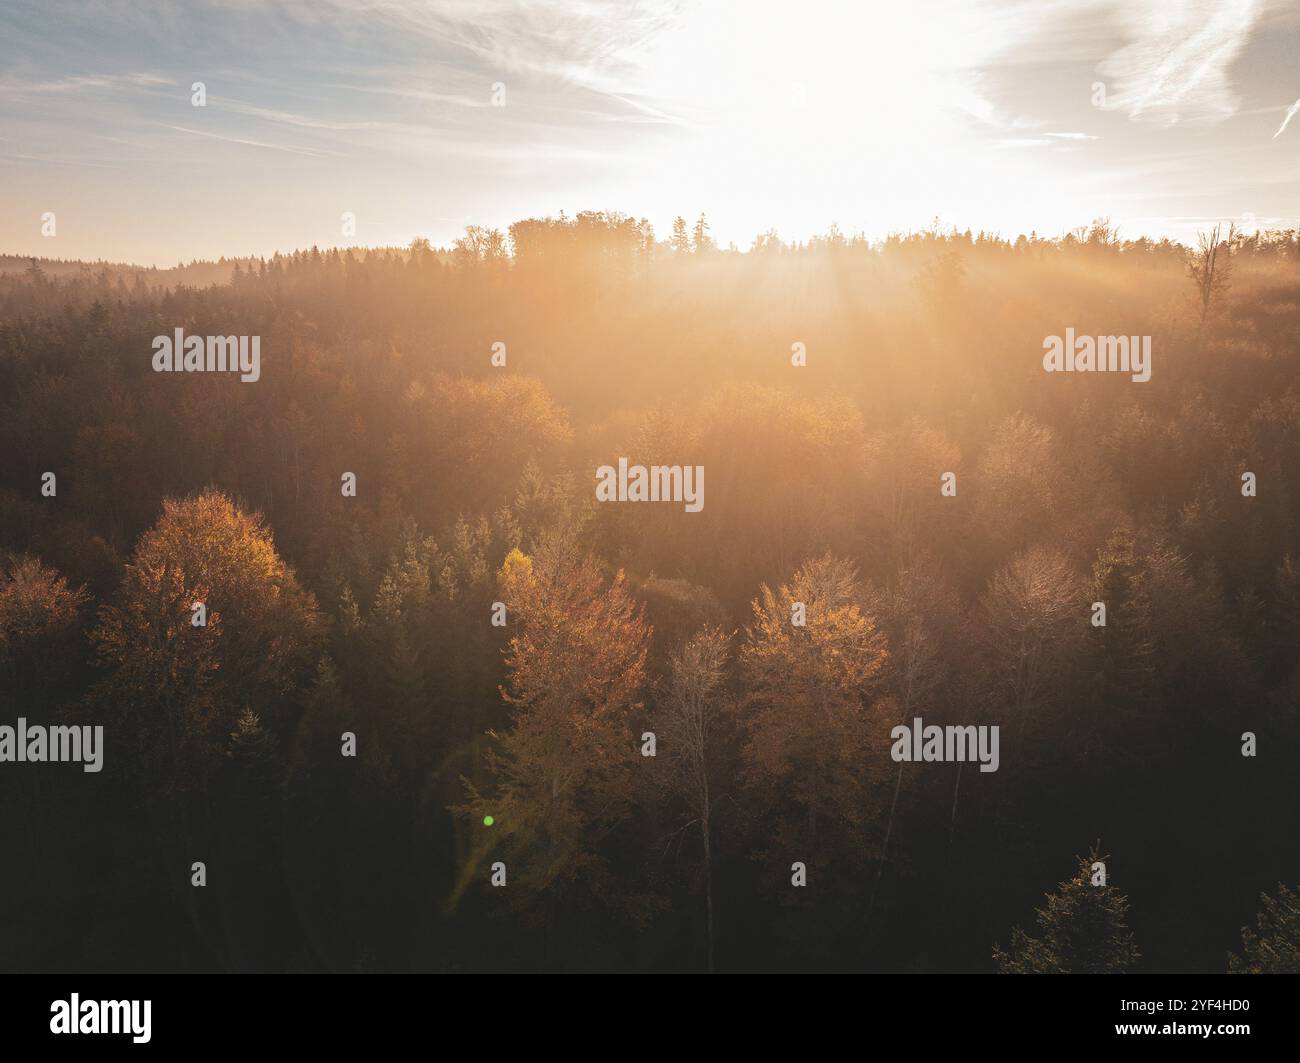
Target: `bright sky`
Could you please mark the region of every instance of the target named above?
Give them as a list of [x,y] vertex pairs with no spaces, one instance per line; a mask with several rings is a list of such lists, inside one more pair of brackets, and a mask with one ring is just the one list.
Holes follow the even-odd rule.
[[[404,244],[421,235],[445,245],[468,224],[499,226],[529,216],[603,208],[649,218],[666,238],[674,216],[708,214],[716,240],[745,248],[764,229],[798,240],[830,227],[875,236],[924,227],[935,217],[962,228],[1055,235],[1106,214],[1125,235],[1185,238],[1217,219],[1267,227],[1300,225],[1300,113],[1287,125],[1300,100],[1300,4],[1276,0],[295,0],[7,0],[0,12],[0,251],[157,264],[318,246]],[[41,214],[55,212],[57,236],[41,238]],[[206,86],[207,106],[192,106],[192,84]],[[340,214],[356,216],[356,236],[343,236]]]

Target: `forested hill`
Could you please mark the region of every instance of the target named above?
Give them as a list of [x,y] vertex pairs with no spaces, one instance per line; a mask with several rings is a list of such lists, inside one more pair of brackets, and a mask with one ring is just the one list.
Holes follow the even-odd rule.
[[[0,772],[0,845],[32,874],[0,876],[0,931],[11,969],[662,969],[731,968],[1014,969],[1026,952],[1012,935],[1098,841],[1136,947],[1125,967],[1222,971],[1267,891],[1300,881],[1300,801],[1300,232],[1234,238],[1207,285],[1195,250],[1120,238],[1103,222],[1059,240],[934,231],[872,243],[836,233],[793,247],[769,235],[744,254],[617,215],[589,214],[468,232],[454,247],[300,252],[159,270],[6,256],[0,263],[0,717],[105,726],[104,771]],[[1001,726],[1000,768],[891,760],[891,727],[929,723]],[[618,462],[703,468],[703,507],[597,502],[595,470]],[[1045,372],[1045,340],[1069,335],[1150,340],[1149,380],[1130,372]],[[257,338],[259,373],[155,371],[158,342],[181,336]],[[202,859],[210,885],[193,891],[189,868]],[[489,884],[497,861],[510,870],[504,891]],[[792,863],[805,864],[808,888],[791,887]]]

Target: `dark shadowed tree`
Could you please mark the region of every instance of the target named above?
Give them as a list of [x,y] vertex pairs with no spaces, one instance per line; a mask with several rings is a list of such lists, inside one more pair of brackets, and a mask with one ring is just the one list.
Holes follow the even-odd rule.
[[1300,895],[1280,883],[1276,898],[1263,893],[1259,896],[1263,909],[1257,914],[1257,928],[1242,927],[1242,955],[1230,954],[1228,967],[1229,973],[1300,973]]
[[[83,676],[84,639],[83,632],[88,596],[84,590],[70,588],[65,578],[33,557],[24,555],[5,559],[0,574],[0,714],[9,725],[20,715],[34,725],[47,725],[58,721]],[[7,809],[22,809],[29,844],[33,886],[43,883],[42,765],[29,764],[21,775],[6,774],[0,794]]]
[[995,573],[978,605],[975,635],[986,670],[985,694],[991,704],[1005,707],[1018,743],[1035,724],[1042,726],[1042,714],[1059,703],[1068,692],[1064,682],[1078,666],[1088,623],[1082,580],[1062,553],[1048,546],[1034,546],[1020,554]]
[[1225,236],[1220,225],[1216,224],[1212,230],[1198,233],[1198,247],[1188,254],[1187,267],[1188,274],[1193,283],[1200,310],[1200,323],[1203,327],[1208,316],[1228,288],[1231,277],[1233,243],[1237,235],[1235,224],[1230,225]]
[[728,707],[725,685],[730,636],[717,627],[705,628],[694,635],[670,658],[668,676],[660,703],[660,728],[663,751],[673,771],[673,786],[682,796],[693,818],[686,826],[699,826],[703,849],[703,869],[706,910],[707,967],[712,972],[714,963],[714,913],[712,827],[713,808],[719,796],[716,774],[722,723]]
[[995,945],[992,955],[1002,973],[1125,973],[1132,969],[1140,957],[1127,922],[1128,902],[1126,897],[1110,883],[1094,885],[1092,864],[1108,860],[1094,849],[1087,859],[1080,858],[1078,868],[1073,878],[1060,884],[1055,892],[1046,896],[1046,905],[1035,913],[1040,936],[1035,937],[1018,927],[1013,930],[1009,949],[1005,951]]
[[[306,679],[321,625],[314,600],[276,553],[271,536],[258,517],[247,514],[222,493],[210,491],[189,500],[166,500],[159,522],[140,539],[112,604],[104,607],[92,635],[101,665],[110,671],[92,693],[92,708],[104,718],[111,745],[143,784],[159,823],[154,836],[168,862],[184,867],[212,841],[209,820],[210,783],[221,766],[230,735],[240,733],[240,715],[249,709],[268,731],[286,722],[287,708]],[[183,892],[195,933],[203,934],[196,891],[179,874],[172,879]],[[214,938],[209,946],[219,954],[223,946]]]

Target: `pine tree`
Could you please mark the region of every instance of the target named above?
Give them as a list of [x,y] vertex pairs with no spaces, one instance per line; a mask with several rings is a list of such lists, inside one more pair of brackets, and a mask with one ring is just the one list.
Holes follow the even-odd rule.
[[670,244],[674,252],[680,254],[688,254],[690,250],[690,244],[685,219],[679,216],[674,220]]
[[257,714],[246,707],[237,719],[234,730],[229,735],[230,743],[227,753],[238,773],[237,787],[248,799],[260,802],[273,794],[278,784],[279,761],[278,744],[274,735],[266,730]]
[[1243,956],[1229,955],[1228,973],[1300,973],[1300,895],[1280,883],[1276,899],[1261,892],[1260,900],[1263,907],[1257,917],[1257,931],[1247,927],[1242,928]]
[[1146,585],[1145,564],[1137,553],[1132,532],[1122,527],[1110,536],[1094,564],[1092,601],[1105,603],[1106,625],[1094,630],[1095,680],[1093,687],[1097,700],[1098,726],[1104,745],[1135,745],[1136,725],[1148,715],[1153,697],[1154,672],[1149,600]]
[[995,945],[992,955],[1001,973],[1125,973],[1131,970],[1140,957],[1127,922],[1128,901],[1124,895],[1108,882],[1094,886],[1092,864],[1108,860],[1094,848],[1087,859],[1080,858],[1077,871],[1071,880],[1060,883],[1056,892],[1046,897],[1046,905],[1036,911],[1036,920],[1042,936],[1035,938],[1019,927],[1013,929],[1010,948],[1007,952]]
[[267,869],[283,866],[280,844],[282,772],[277,740],[253,711],[245,709],[237,720],[227,748],[231,778],[220,818],[220,851],[224,871],[220,888],[213,892],[223,911],[224,947],[227,962],[238,970],[265,970],[276,963],[284,930],[285,899],[279,874],[268,875]]
[[693,231],[692,251],[696,254],[703,254],[713,251],[716,246],[709,232],[709,226],[705,215],[701,214],[695,224]]

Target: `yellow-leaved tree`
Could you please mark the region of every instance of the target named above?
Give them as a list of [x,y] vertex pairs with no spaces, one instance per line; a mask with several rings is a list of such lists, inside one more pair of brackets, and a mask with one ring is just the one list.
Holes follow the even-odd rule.
[[792,861],[804,862],[811,877],[837,863],[839,883],[851,892],[856,880],[847,868],[879,854],[893,775],[889,758],[889,731],[895,716],[892,700],[882,693],[889,650],[886,636],[863,605],[863,594],[852,563],[829,554],[801,565],[788,584],[775,591],[763,584],[740,653],[741,678],[745,689],[745,770],[755,804],[774,826],[760,842],[758,855],[773,878],[788,877]]
[[473,829],[481,832],[452,900],[453,904],[487,860],[506,863],[510,897],[552,926],[560,897],[613,900],[621,891],[601,889],[607,866],[603,845],[630,814],[639,754],[633,716],[640,708],[650,630],[621,573],[608,579],[598,562],[564,537],[550,536],[531,558],[514,549],[506,558],[498,576],[512,634],[504,656],[509,675],[502,694],[511,707],[510,729],[489,733],[495,744],[485,758],[491,783],[481,790],[466,779],[468,801],[457,810],[472,817]]
[[167,792],[203,788],[212,761],[246,708],[273,726],[286,700],[309,679],[320,635],[320,619],[313,596],[300,588],[293,573],[276,553],[270,533],[259,517],[246,513],[221,492],[209,491],[191,499],[164,501],[162,517],[138,542],[112,603],[104,607],[92,635],[101,665],[110,670],[95,695],[107,716],[110,740],[135,745],[132,763],[142,766],[150,784]]

